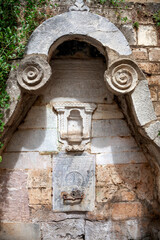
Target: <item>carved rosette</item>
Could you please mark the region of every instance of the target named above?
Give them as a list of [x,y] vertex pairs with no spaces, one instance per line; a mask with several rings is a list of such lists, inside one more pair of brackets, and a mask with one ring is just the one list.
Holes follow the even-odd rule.
[[122,94],[126,94],[134,90],[138,82],[138,74],[135,68],[128,64],[119,64],[113,63],[115,64],[112,64],[108,71],[105,72],[105,80],[108,87],[114,94],[118,95]]
[[42,57],[40,56],[28,56],[22,60],[18,68],[17,73],[17,78],[18,82],[22,89],[31,93],[36,93],[40,91],[46,84],[50,78],[51,74],[51,68],[47,61]]

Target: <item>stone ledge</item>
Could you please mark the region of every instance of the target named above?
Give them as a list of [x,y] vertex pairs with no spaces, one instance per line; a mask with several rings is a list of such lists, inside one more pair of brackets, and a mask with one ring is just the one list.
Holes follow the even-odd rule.
[[56,222],[50,223],[42,223],[42,228],[41,226],[42,232],[43,240],[47,240],[50,239],[54,240],[67,239],[77,239],[82,240],[84,235],[85,221],[82,219],[68,219],[57,223]]
[[41,240],[40,225],[36,223],[10,223],[6,222],[4,223],[0,223],[0,229],[1,227],[0,234],[0,239],[7,240]]
[[20,169],[24,170],[31,169],[46,169],[51,167],[51,156],[49,155],[41,155],[37,152],[21,152],[17,153],[3,153],[2,157],[2,161],[0,164],[0,168],[7,169]]

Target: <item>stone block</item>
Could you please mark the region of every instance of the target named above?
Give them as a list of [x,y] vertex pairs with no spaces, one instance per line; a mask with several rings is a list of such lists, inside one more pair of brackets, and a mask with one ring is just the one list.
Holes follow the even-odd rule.
[[115,225],[114,223],[110,221],[104,222],[96,221],[92,222],[90,221],[86,221],[85,232],[85,239],[88,240],[100,240],[104,239],[104,240],[108,239],[117,240],[123,239],[126,240],[126,238],[120,234],[120,227],[116,226]]
[[9,143],[7,147],[6,152],[12,152],[31,151],[29,152],[38,151],[43,151],[50,152],[57,151],[57,131],[53,129],[42,130],[38,129],[36,130],[19,130],[15,132]]
[[67,101],[65,102],[72,101],[76,102],[78,101],[82,102],[95,103],[106,103],[105,98],[110,96],[110,94],[103,79],[104,71],[106,70],[106,66],[102,59],[82,59],[84,60],[78,59],[72,59],[68,60],[64,59],[58,59],[51,62],[52,67],[53,71],[53,75],[51,80],[48,86],[44,92],[41,98],[41,103],[46,104],[49,102],[62,102]]
[[160,146],[160,136],[159,136],[155,138],[154,142],[159,148]]
[[147,240],[151,239],[149,228],[150,222],[150,220],[144,219],[146,220],[138,219],[129,220],[122,222],[121,228],[124,235],[125,237],[126,235],[127,239],[142,239]]
[[158,136],[160,129],[160,121],[155,121],[157,122],[151,123],[147,128],[146,126],[144,130],[148,137],[153,140],[158,137]]
[[159,74],[160,72],[160,63],[156,63],[146,62],[144,63],[138,63],[138,65],[144,73],[149,74]]
[[3,240],[41,240],[41,235],[40,228],[39,224],[33,223],[14,223],[6,222],[4,223],[0,223],[0,239]]
[[44,169],[51,168],[51,156],[49,155],[41,155],[37,152],[21,152],[19,153],[3,153],[2,158],[3,159],[1,163],[0,164],[0,168],[9,169],[23,169],[21,170],[30,169]]
[[132,107],[135,119],[138,125],[142,126],[150,122],[151,121],[156,120],[156,116],[154,110],[151,100],[150,93],[148,86],[148,84],[146,80],[143,80],[139,82],[139,83],[132,94],[131,95]]
[[123,151],[115,153],[114,152],[110,153],[105,153],[97,154],[96,157],[96,164],[99,165],[117,164],[135,163],[143,163],[147,161],[143,153],[144,152],[138,151],[130,151],[122,152]]
[[138,31],[138,45],[149,46],[156,46],[157,44],[157,35],[156,30],[154,26],[142,25],[140,25]]
[[131,136],[130,131],[127,124],[125,120],[115,119],[111,120],[93,120],[92,123],[92,137],[104,137],[127,136]]
[[27,181],[29,189],[30,188],[50,188],[52,187],[52,183],[51,168],[47,168],[49,169],[39,169],[29,170],[28,173],[28,181]]
[[155,85],[160,86],[160,75],[153,75],[149,77],[147,77],[148,83],[150,85]]
[[[4,118],[5,125],[7,122],[7,124],[11,122],[9,121],[17,106],[18,102],[18,98],[21,94],[21,91],[16,78],[17,78],[16,73],[17,73],[17,69],[12,69],[9,74],[7,81],[6,90],[10,97],[10,103],[9,110],[11,111],[5,111]],[[20,63],[20,60],[16,60],[15,62],[14,59],[12,63],[14,66]],[[30,100],[29,103],[30,105]],[[22,103],[22,105],[21,108],[23,105]]]
[[117,104],[98,104],[98,106],[94,113],[92,119],[93,117],[93,120],[114,119],[123,119],[124,117],[122,112],[118,106]]
[[62,239],[69,240],[73,239],[82,240],[84,239],[84,227],[85,223],[83,219],[68,219],[63,221],[51,223],[42,223],[42,234],[43,240],[60,240]]
[[53,110],[51,106],[47,105],[49,106],[32,106],[32,107],[28,113],[25,119],[24,118],[24,123],[20,124],[18,128],[21,129],[42,129],[47,128],[56,129],[57,127],[57,118],[56,114]]
[[127,189],[121,189],[118,191],[117,192],[115,196],[116,201],[128,202],[133,201],[136,199],[136,195],[135,195],[134,191],[130,191]]
[[86,219],[91,221],[95,221],[106,220],[110,218],[110,205],[106,203],[107,204],[102,203],[104,204],[97,204],[97,206],[95,206],[94,210],[90,212],[87,212],[86,215]]
[[154,103],[154,107],[156,115],[159,117],[160,115],[160,103],[159,102],[155,102],[157,103]]
[[[136,32],[132,25],[124,25],[122,24],[120,28],[120,29],[126,38],[130,46],[131,45],[136,45]],[[126,16],[126,11],[125,13],[125,18]]]
[[123,220],[133,218],[138,218],[143,216],[143,207],[141,203],[139,202],[133,202],[129,203],[114,203],[112,206],[111,215],[112,213],[112,219],[115,220]]
[[139,149],[135,141],[132,137],[128,137],[129,136],[125,137],[103,137],[93,138],[91,144],[91,152],[94,153],[108,153],[130,151],[135,151],[139,150]]
[[[108,4],[106,4],[105,6],[104,4],[103,13],[104,15],[108,20],[116,25],[118,25],[118,26],[121,31],[121,25],[124,24],[124,21],[123,23],[122,18],[126,17],[128,19],[125,23],[126,24],[128,23],[129,25],[130,21],[129,19],[131,19],[132,13],[130,10],[131,10],[131,8],[129,5],[127,11],[124,10],[124,7],[122,12],[121,10],[121,13],[117,12],[115,12],[115,8],[113,6],[113,8],[108,6]],[[99,13],[102,14],[102,13],[103,12]],[[118,23],[120,24],[117,24]]]
[[160,48],[150,48],[149,51],[149,60],[152,61],[160,61]]
[[28,189],[29,199],[29,204],[32,205],[51,205],[51,188],[30,188],[32,189]]
[[160,148],[156,146],[154,145],[156,144],[151,143],[153,144],[148,144],[147,147],[152,155],[153,156],[154,156],[158,163],[159,165],[160,163],[160,157],[159,159],[160,153]]
[[151,233],[152,239],[154,239],[159,240],[160,238],[160,222],[158,218],[157,220],[153,220],[149,226],[150,231]]
[[88,240],[107,240],[105,239],[117,240],[140,239],[146,239],[144,238],[150,236],[148,227],[150,222],[145,220],[140,220],[136,219],[134,220],[130,220],[119,222],[121,221],[113,221],[109,220],[105,222],[101,221],[86,221],[85,230],[85,239]]
[[158,200],[160,203],[160,174],[159,172],[156,178],[157,192]]
[[71,213],[63,212],[53,212],[52,210],[52,206],[50,205],[30,205],[30,209],[32,221],[37,222],[37,221],[42,222],[59,222],[68,219],[85,219],[85,217],[86,213],[84,212],[85,213],[80,212],[79,214],[76,212]]
[[87,153],[81,154],[76,153],[70,154],[64,154],[64,153],[56,156],[53,160],[53,210],[56,211],[66,212],[81,211],[91,211],[94,209],[95,199],[95,156],[90,154],[85,154]]
[[[153,199],[154,195],[154,186],[155,188],[154,180],[155,182],[154,177],[149,166],[147,164],[143,163],[144,164],[129,164],[113,165],[101,166],[97,166],[96,171],[97,180],[96,185],[99,189],[98,188],[99,199],[103,199],[103,201],[107,201],[107,198],[104,196],[108,196],[108,193],[112,198],[116,197],[119,190],[124,188],[135,192],[138,198],[139,199],[144,200],[144,199],[150,203]],[[101,193],[100,187],[101,188],[103,188]]]
[[0,218],[1,220],[10,221],[28,221],[30,217],[29,209],[28,204],[28,194],[26,186],[27,186],[27,173],[24,171],[18,171],[0,170],[0,193],[1,191],[0,198],[0,203],[1,201],[0,208],[1,215]]
[[152,102],[153,101],[157,101],[158,99],[158,87],[157,86],[153,86],[148,89],[150,89],[151,97]]
[[[96,179],[97,183],[96,181],[96,186],[105,186],[107,184],[111,185],[113,183],[112,178],[110,175],[110,169],[109,167],[97,166],[96,169]],[[122,181],[119,177],[119,183],[123,182]],[[102,182],[103,184],[103,185],[101,184]]]
[[148,56],[147,49],[143,48],[137,48],[139,49],[134,48],[132,51],[132,55],[135,60],[147,60],[148,58]]
[[114,202],[121,202],[119,201],[125,202],[123,201],[127,202],[134,201],[136,197],[136,195],[134,192],[134,188],[130,187],[131,189],[130,191],[124,183],[123,176],[119,175],[119,172],[117,172],[117,173],[110,169],[99,169],[98,167],[97,174],[97,182],[96,195],[96,199],[98,203],[102,203],[109,202],[107,203]]
[[103,187],[97,187],[96,190],[96,201],[99,203],[109,202],[113,201],[114,197],[115,199],[116,193],[118,190],[118,186],[117,186],[113,184],[111,185],[110,185]]

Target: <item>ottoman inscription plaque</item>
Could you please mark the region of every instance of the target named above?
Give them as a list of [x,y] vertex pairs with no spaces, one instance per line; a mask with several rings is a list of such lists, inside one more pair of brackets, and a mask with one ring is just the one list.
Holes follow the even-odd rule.
[[93,210],[94,206],[95,196],[95,160],[93,155],[85,154],[69,154],[61,153],[54,158],[53,165],[53,210],[62,212],[73,211],[89,211]]

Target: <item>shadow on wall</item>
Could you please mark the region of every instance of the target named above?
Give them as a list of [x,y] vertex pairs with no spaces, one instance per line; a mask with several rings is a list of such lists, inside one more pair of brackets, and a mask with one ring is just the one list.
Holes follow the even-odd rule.
[[[39,153],[45,149],[45,144],[49,141],[51,147],[51,142],[56,135],[56,117],[52,113],[52,118],[51,115],[52,109],[47,106],[38,106],[34,105],[29,112],[24,122],[20,125],[18,129],[14,134],[6,149],[3,154],[3,160],[0,164],[0,180],[1,192],[0,217],[1,221],[28,221],[30,217],[29,214],[29,210],[28,193],[27,186],[28,170],[33,168],[34,169],[49,166],[44,156],[40,156]],[[49,134],[54,136],[51,137],[50,138]],[[52,149],[53,147],[53,141],[52,143]]]

